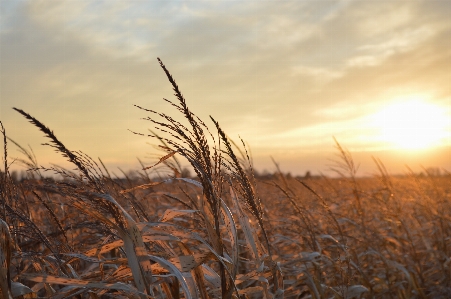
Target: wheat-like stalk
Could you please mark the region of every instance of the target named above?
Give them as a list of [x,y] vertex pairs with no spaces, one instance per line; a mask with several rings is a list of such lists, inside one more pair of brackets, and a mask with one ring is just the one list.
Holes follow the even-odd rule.
[[[69,150],[48,127],[25,111],[14,108],[50,139],[49,145],[75,165],[79,171],[72,171],[56,165],[47,168],[40,165],[32,150],[24,147],[8,137],[2,123],[0,127],[4,143],[3,168],[0,177],[0,298],[239,298],[448,298],[451,291],[451,207],[450,174],[439,175],[426,171],[421,176],[410,171],[405,177],[391,176],[380,159],[373,158],[378,172],[373,178],[359,178],[357,165],[348,151],[335,140],[339,160],[332,165],[339,178],[320,176],[293,177],[286,175],[274,160],[277,170],[274,175],[260,176],[255,172],[245,142],[238,146],[224,131],[212,116],[212,129],[191,111],[179,87],[163,62],[157,59],[173,88],[176,101],[164,100],[179,113],[175,117],[139,106],[153,126],[149,134],[136,134],[154,137],[162,154],[151,164],[140,160],[140,170],[116,176],[101,160],[95,160],[83,152]],[[19,179],[11,171],[11,163],[17,162],[28,167],[28,175]],[[196,177],[182,175],[182,158],[190,164]],[[22,157],[11,157],[10,145],[17,147]],[[45,177],[49,171],[60,176],[55,179]]]

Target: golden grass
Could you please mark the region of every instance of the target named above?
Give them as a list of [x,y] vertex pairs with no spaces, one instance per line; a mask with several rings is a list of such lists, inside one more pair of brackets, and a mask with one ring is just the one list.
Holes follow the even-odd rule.
[[[339,179],[295,179],[284,176],[280,171],[270,179],[256,180],[245,147],[241,150],[229,139],[213,118],[215,133],[211,133],[206,124],[190,111],[177,85],[163,63],[159,61],[173,87],[177,102],[168,101],[182,116],[180,122],[162,113],[139,107],[151,115],[146,119],[155,124],[155,132],[148,136],[156,138],[165,152],[154,166],[141,169],[122,179],[112,177],[101,161],[97,162],[84,153],[69,150],[45,125],[24,111],[14,108],[46,135],[53,147],[77,167],[77,172],[55,167],[46,169],[38,165],[32,152],[15,143],[26,158],[20,161],[30,169],[28,180],[14,181],[9,174],[6,133],[2,126],[4,141],[4,170],[1,174],[0,203],[0,298],[448,298],[451,293],[451,218],[451,176],[419,176],[390,177],[379,160],[375,160],[380,176],[367,179],[357,178],[355,165],[350,154],[336,142],[340,158],[334,168],[343,176]],[[187,159],[195,173],[195,178],[187,178],[180,166],[179,158]],[[168,168],[174,176],[161,178],[157,169],[160,165]],[[60,175],[60,180],[44,179],[43,173],[50,170]]]

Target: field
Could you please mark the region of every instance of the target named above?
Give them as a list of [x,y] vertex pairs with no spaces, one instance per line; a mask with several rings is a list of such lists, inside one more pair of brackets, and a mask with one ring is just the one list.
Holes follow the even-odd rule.
[[[55,167],[48,169],[37,165],[33,152],[17,144],[25,157],[21,162],[29,167],[28,178],[17,180],[9,173],[8,148],[15,142],[7,138],[7,128],[2,129],[4,140],[4,170],[1,174],[0,231],[0,298],[449,298],[451,291],[451,175],[431,173],[398,177],[388,175],[382,163],[375,158],[375,167],[380,174],[372,178],[358,178],[352,156],[337,143],[338,158],[335,167],[341,178],[314,177],[294,178],[286,176],[280,170],[272,176],[262,177],[255,176],[244,144],[232,142],[213,118],[214,131],[192,113],[171,75],[160,60],[161,65],[174,89],[176,102],[167,101],[180,113],[180,120],[144,108],[156,130],[152,136],[163,152],[158,162],[120,178],[111,176],[101,160],[96,161],[84,153],[67,149],[49,128],[25,111],[14,108],[50,139],[49,145],[69,160],[77,169],[71,170]],[[191,178],[180,165],[181,158],[190,163],[194,174]],[[59,179],[45,178],[48,171],[59,175]],[[168,170],[163,176],[161,168]]]

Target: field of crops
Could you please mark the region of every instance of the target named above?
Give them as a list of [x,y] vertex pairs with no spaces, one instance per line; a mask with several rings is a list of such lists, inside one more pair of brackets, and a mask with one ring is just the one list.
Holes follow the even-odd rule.
[[[1,174],[0,205],[0,298],[449,298],[451,293],[451,175],[426,174],[421,176],[390,177],[380,161],[374,160],[379,175],[372,178],[356,178],[356,167],[349,153],[337,143],[338,158],[334,167],[341,178],[294,178],[285,176],[281,171],[264,178],[255,176],[244,144],[232,142],[214,119],[210,128],[190,111],[177,85],[164,65],[160,63],[174,89],[176,101],[168,101],[180,114],[180,120],[140,107],[147,112],[155,132],[151,135],[164,153],[157,163],[120,178],[112,176],[100,160],[91,159],[87,154],[69,149],[41,122],[23,110],[14,108],[48,137],[50,146],[71,161],[76,171],[55,167],[46,169],[38,165],[32,152],[7,138],[7,128],[2,128],[4,144],[4,170]],[[8,148],[18,146],[23,155],[20,162],[29,168],[27,179],[15,180],[9,172]],[[179,162],[183,159],[191,164],[193,175],[189,177]],[[58,175],[58,179],[46,178],[48,171]],[[161,167],[168,170],[169,175],[161,175]]]

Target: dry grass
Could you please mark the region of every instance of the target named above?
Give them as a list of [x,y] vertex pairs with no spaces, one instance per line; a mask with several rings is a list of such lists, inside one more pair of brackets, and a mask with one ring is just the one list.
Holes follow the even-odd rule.
[[[46,169],[38,165],[33,152],[16,144],[25,157],[21,162],[29,167],[28,180],[14,181],[9,172],[6,131],[2,127],[4,146],[4,170],[1,174],[0,203],[0,298],[290,298],[448,298],[451,291],[450,259],[451,255],[451,176],[390,177],[379,160],[375,160],[380,176],[369,179],[358,179],[351,155],[336,142],[340,158],[335,166],[342,179],[312,179],[302,180],[287,178],[280,172],[271,179],[256,181],[244,144],[241,149],[229,139],[213,118],[215,132],[211,133],[206,124],[190,111],[180,90],[163,63],[159,61],[174,89],[176,102],[166,101],[182,115],[181,120],[141,107],[155,127],[150,136],[156,139],[165,153],[153,167],[146,166],[122,179],[112,177],[101,161],[97,162],[84,153],[67,149],[46,126],[23,110],[14,108],[49,138],[49,144],[76,166],[77,172],[56,167]],[[180,166],[179,158],[187,159],[197,177],[187,178]],[[54,181],[43,177],[46,170],[58,173],[63,179]],[[170,169],[173,177],[158,175],[160,165]]]

